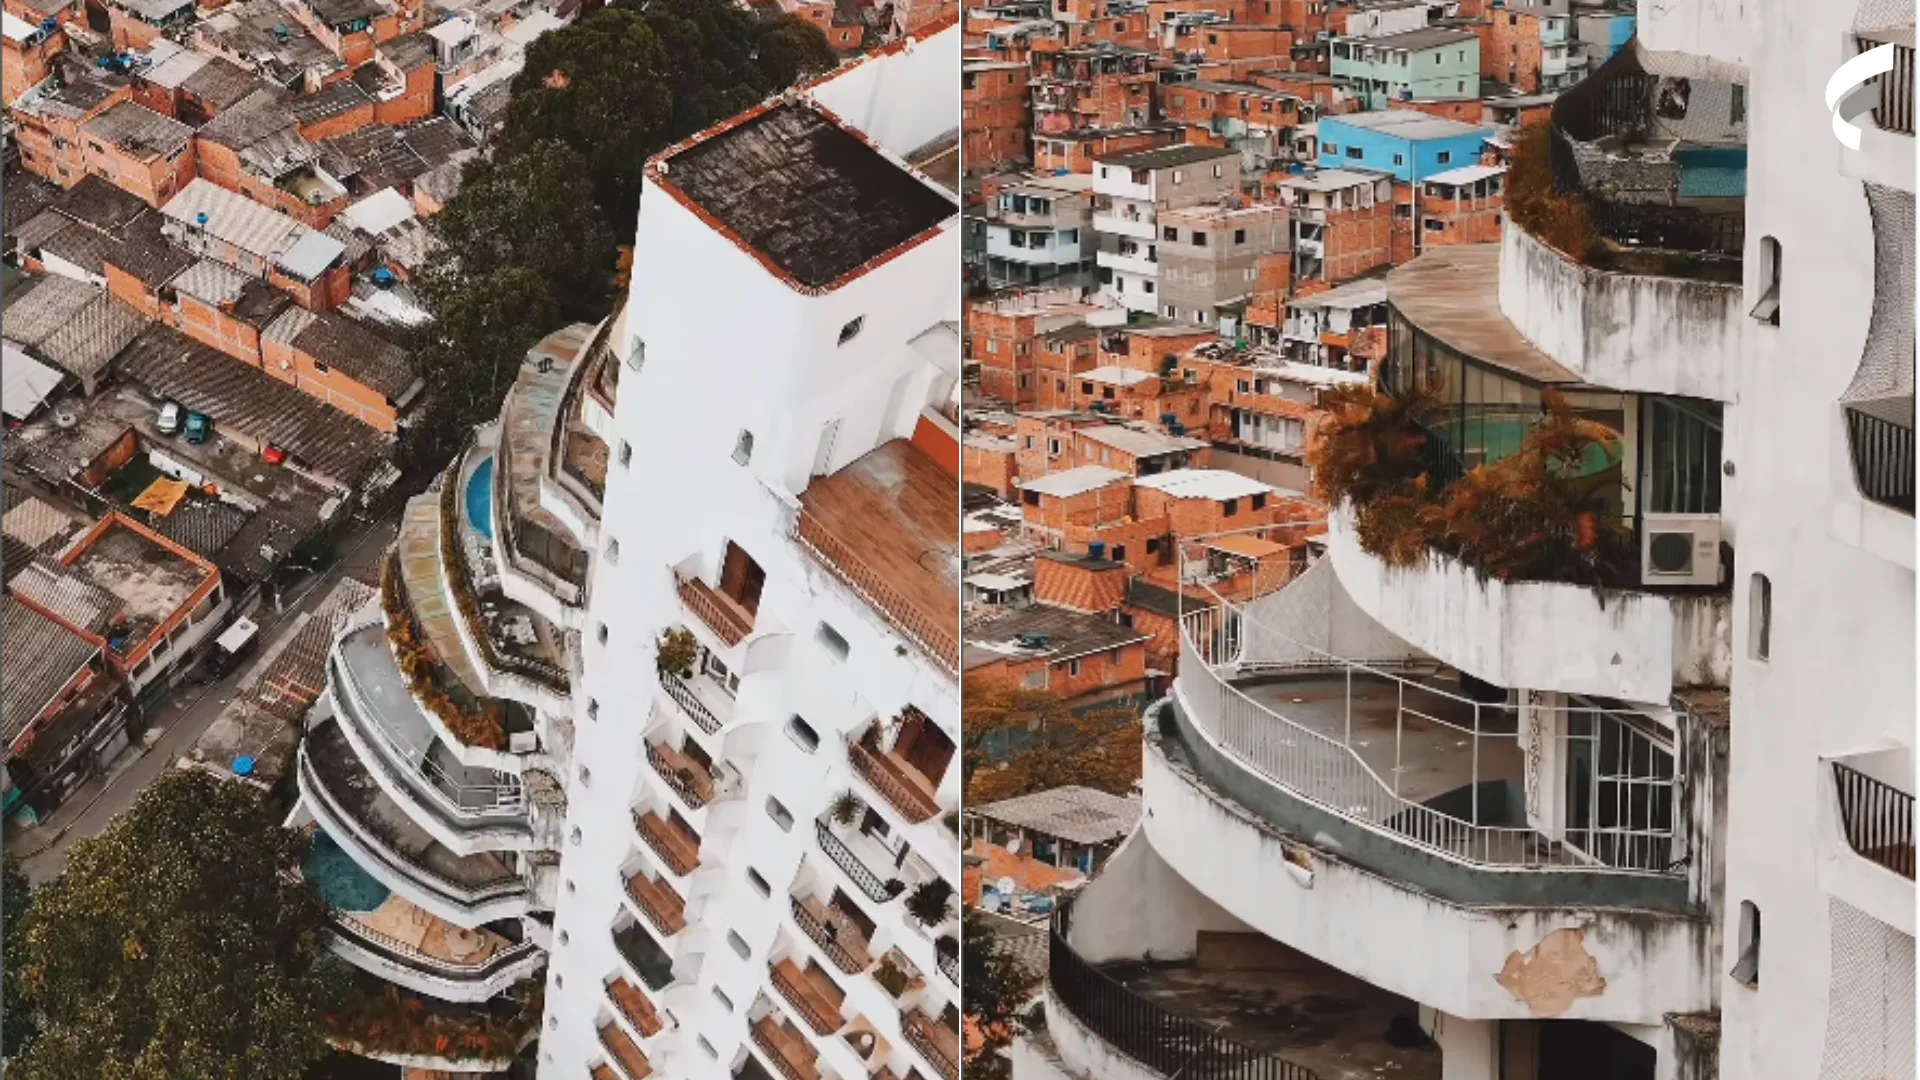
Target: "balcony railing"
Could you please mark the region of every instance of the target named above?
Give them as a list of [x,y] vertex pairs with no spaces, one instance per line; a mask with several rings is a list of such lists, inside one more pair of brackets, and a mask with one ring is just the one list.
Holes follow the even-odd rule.
[[1188,1080],[1319,1080],[1313,1071],[1219,1034],[1214,1026],[1179,1016],[1130,991],[1124,984],[1080,958],[1068,942],[1071,901],[1056,910],[1051,929],[1049,955],[1049,988],[1058,1003],[1099,1038],[1156,1074]]
[[854,770],[909,822],[915,824],[929,820],[939,813],[939,808],[932,798],[899,773],[903,766],[857,740],[850,740],[847,745],[847,753]]
[[686,928],[685,901],[665,882],[649,878],[642,874],[635,874],[627,880],[626,889],[629,896],[656,929],[664,936],[674,936]]
[[1915,512],[1915,433],[1912,424],[1901,425],[1853,408],[1846,410],[1847,429],[1856,482],[1863,497],[1875,502],[1910,514]]
[[[646,747],[647,758],[663,781],[692,809],[701,809],[711,800],[713,787],[711,778],[702,778],[694,767],[692,761],[675,751],[664,749],[659,744],[648,742]],[[689,776],[681,776],[682,771]]]
[[825,819],[820,819],[815,822],[818,842],[828,856],[848,877],[861,892],[876,903],[886,903],[899,893],[895,890],[890,890],[886,880],[866,865],[833,831]]
[[1910,880],[1915,878],[1914,796],[1836,761],[1833,769],[1843,828],[1850,846],[1857,854]]
[[830,930],[824,921],[798,897],[792,897],[791,904],[794,920],[839,969],[848,974],[858,974],[871,965],[871,959],[866,949],[866,943],[848,944],[845,939],[851,936],[843,931]]
[[1875,124],[1883,130],[1910,135],[1914,134],[1915,82],[1915,51],[1912,25],[1898,30],[1860,33],[1857,37],[1858,50],[1864,53],[1883,44],[1893,44],[1895,60],[1892,70],[1877,77],[1877,102],[1872,114]]
[[680,578],[678,588],[679,594],[685,606],[728,646],[737,645],[753,631],[753,621],[704,582],[696,578]]
[[663,1030],[664,1024],[655,1006],[640,989],[623,978],[617,977],[606,985],[607,997],[624,1018],[645,1038],[650,1038]]
[[651,1064],[632,1039],[611,1022],[599,1028],[599,1038],[603,1047],[628,1080],[643,1080],[652,1073]]
[[916,1009],[904,1011],[901,1020],[901,1028],[907,1042],[946,1080],[958,1080],[959,1068],[956,1053],[945,1044],[950,1041],[957,1046],[958,1039],[955,1033],[942,1027],[939,1022]]
[[835,536],[824,523],[803,509],[795,516],[794,537],[820,564],[853,589],[897,630],[948,671],[957,674],[959,667],[958,618],[946,623],[918,608],[859,557],[854,547]]
[[659,674],[660,683],[674,702],[708,735],[718,734],[722,723],[699,698],[685,680],[669,671],[661,670]]
[[957,948],[950,950],[942,948],[936,943],[936,954],[937,967],[945,978],[956,987],[960,986],[961,958]]
[[811,1053],[811,1047],[801,1038],[784,1038],[786,1034],[779,1023],[767,1015],[752,1025],[752,1041],[760,1049],[786,1080],[819,1080],[820,1076],[818,1069],[809,1063],[804,1065],[789,1058],[789,1050],[797,1048],[791,1044],[798,1043],[803,1052]]
[[466,983],[484,983],[528,959],[541,955],[543,950],[531,941],[516,942],[474,965],[431,955],[412,945],[379,931],[351,916],[337,913],[333,921],[336,934],[351,941],[357,947],[399,965],[452,981]]
[[[635,823],[639,833],[650,849],[675,875],[683,877],[691,873],[699,864],[698,852],[699,839],[675,835],[678,830],[657,814],[647,812],[635,814]],[[691,844],[695,850],[692,854],[676,849],[675,840]]]
[[831,1035],[842,1026],[841,1017],[815,988],[808,984],[806,978],[791,961],[768,965],[771,981],[790,1006],[820,1035]]

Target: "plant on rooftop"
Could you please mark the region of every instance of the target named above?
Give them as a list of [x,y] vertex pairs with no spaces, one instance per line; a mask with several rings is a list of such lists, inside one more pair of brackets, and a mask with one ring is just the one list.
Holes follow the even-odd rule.
[[935,877],[915,888],[907,898],[905,907],[908,914],[923,925],[929,927],[938,926],[949,918],[952,912],[953,887],[943,878]]
[[399,669],[408,682],[411,694],[437,717],[449,732],[465,746],[496,750],[507,749],[504,707],[492,700],[467,707],[455,701],[440,684],[440,661],[430,645],[425,641],[399,583],[398,555],[390,555],[384,566],[381,584],[381,598],[387,626],[386,636]]
[[455,1011],[433,1007],[427,1000],[390,983],[367,981],[355,986],[325,1018],[326,1030],[337,1040],[359,1050],[397,1054],[429,1055],[457,1060],[498,1060],[515,1056],[537,1027],[543,1008],[544,984],[537,979],[522,983],[515,994],[519,1007],[510,1013],[497,1009]]
[[458,540],[459,531],[457,470],[443,476],[439,507],[440,517],[439,537],[441,561],[446,570],[456,606],[480,652],[484,663],[494,670],[524,675],[564,696],[570,691],[566,675],[553,665],[502,651],[488,633]]
[[682,679],[691,678],[699,650],[697,641],[691,632],[683,628],[676,628],[664,632],[660,637],[656,653],[657,670],[675,675]]
[[1511,220],[1538,239],[1575,260],[1590,265],[1600,265],[1607,251],[1584,200],[1577,195],[1563,194],[1557,191],[1550,157],[1553,133],[1550,123],[1538,120],[1521,128],[1514,136],[1503,204]]
[[102,1077],[297,1080],[328,1053],[322,1016],[344,991],[344,969],[329,951],[329,910],[321,894],[297,875],[306,850],[305,837],[280,827],[282,812],[254,789],[196,770],[168,770],[98,837],[75,843],[65,873],[36,889],[22,928],[20,974],[42,1030],[22,1055],[9,1062],[8,1075],[26,1080],[98,1080]]
[[849,827],[853,825],[863,807],[858,797],[849,789],[836,795],[829,804],[828,813],[833,821],[843,827]]

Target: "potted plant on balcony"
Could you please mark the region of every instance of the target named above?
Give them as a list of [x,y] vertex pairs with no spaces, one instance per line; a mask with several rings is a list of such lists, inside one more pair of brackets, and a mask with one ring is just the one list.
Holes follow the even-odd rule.
[[858,797],[849,790],[844,790],[833,798],[828,807],[829,818],[837,825],[843,828],[851,828],[858,819],[862,804]]
[[898,1000],[906,993],[912,982],[912,978],[895,960],[890,952],[880,960],[873,973],[875,979],[887,992],[891,998]]
[[662,634],[657,646],[656,661],[658,670],[686,679],[692,677],[694,665],[698,658],[698,644],[692,633],[684,629],[671,629]]
[[905,906],[908,914],[925,927],[935,927],[950,918],[953,887],[943,879],[936,877],[918,886],[907,899]]

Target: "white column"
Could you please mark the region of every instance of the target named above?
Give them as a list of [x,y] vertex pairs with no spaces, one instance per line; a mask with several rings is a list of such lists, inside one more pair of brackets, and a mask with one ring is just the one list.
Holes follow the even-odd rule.
[[1422,1006],[1422,1020],[1430,1024],[1430,1031],[1442,1051],[1442,1067],[1441,1080],[1501,1080],[1499,1066],[1499,1021],[1464,1019]]
[[1565,754],[1567,723],[1563,694],[1522,689],[1519,730],[1528,825],[1550,839],[1560,839],[1565,825],[1565,791],[1566,777]]

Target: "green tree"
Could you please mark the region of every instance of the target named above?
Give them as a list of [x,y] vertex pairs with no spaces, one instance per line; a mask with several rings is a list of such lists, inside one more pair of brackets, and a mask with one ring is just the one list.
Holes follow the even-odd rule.
[[1119,796],[1128,793],[1141,775],[1143,725],[1136,709],[1104,706],[1076,712],[1059,695],[977,678],[963,682],[963,702],[966,719],[962,741],[963,787],[967,803],[988,803],[1067,785],[1087,786]]
[[403,457],[413,461],[440,461],[457,450],[472,427],[495,417],[525,358],[526,351],[561,322],[560,308],[546,282],[535,271],[508,267],[468,281],[463,288],[448,293],[427,336],[413,351],[413,364],[432,394],[404,435]]
[[964,1012],[974,1023],[982,1041],[966,1058],[965,1076],[1005,1080],[1009,1073],[1008,1062],[1002,1053],[1019,1028],[1019,1015],[1040,982],[1039,973],[1026,970],[1006,947],[978,909],[970,907],[963,912],[962,989]]
[[9,855],[0,867],[0,954],[0,960],[4,965],[4,982],[0,986],[0,1057],[11,1058],[19,1055],[36,1033],[32,1005],[23,992],[21,973],[24,963],[25,920],[31,903],[31,884],[15,860]]
[[99,837],[74,844],[65,874],[36,890],[25,928],[23,981],[39,1012],[43,1030],[13,1066],[16,1080],[296,1080],[327,1053],[321,1018],[343,991],[342,970],[327,949],[328,905],[314,888],[292,876],[307,849],[304,838],[279,826],[277,810],[254,789],[191,770],[176,770],[160,778]]

